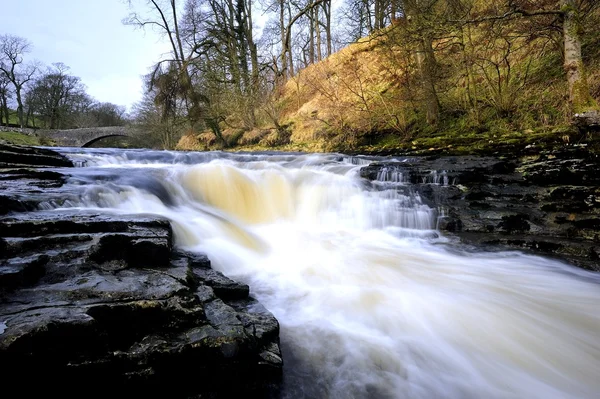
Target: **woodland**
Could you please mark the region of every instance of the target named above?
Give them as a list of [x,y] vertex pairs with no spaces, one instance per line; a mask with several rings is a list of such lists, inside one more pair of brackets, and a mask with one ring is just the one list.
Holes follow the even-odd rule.
[[[138,131],[141,142],[148,147],[190,150],[227,149],[378,152],[417,148],[463,148],[500,143],[533,143],[543,141],[581,142],[590,139],[600,122],[597,100],[600,96],[600,7],[596,0],[273,0],[269,2],[250,0],[129,0],[130,13],[122,22],[134,28],[158,31],[170,45],[170,51],[154,63],[145,77],[144,97],[127,116],[119,107],[87,101],[76,77],[68,75],[68,67],[58,63],[34,79],[33,68],[20,62],[26,46],[16,53],[6,44],[12,36],[4,35],[0,79],[0,103],[8,123],[8,94],[12,94],[21,126],[37,120],[47,128],[86,127],[111,114],[115,117],[107,124],[128,123]],[[57,80],[65,81],[62,100],[50,94]]]

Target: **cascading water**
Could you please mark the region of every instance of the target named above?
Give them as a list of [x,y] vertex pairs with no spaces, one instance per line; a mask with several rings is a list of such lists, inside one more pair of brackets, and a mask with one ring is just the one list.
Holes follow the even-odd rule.
[[[49,207],[101,208],[112,212],[161,214],[172,220],[178,246],[207,254],[216,268],[232,278],[249,283],[253,294],[280,320],[285,364],[284,398],[596,398],[600,396],[600,280],[597,275],[551,260],[514,252],[475,252],[463,250],[459,244],[439,236],[434,229],[437,211],[423,204],[418,197],[396,188],[407,183],[397,171],[381,178],[388,181],[370,184],[358,178],[358,169],[370,160],[336,155],[187,153],[136,151],[63,149],[66,154],[86,167],[72,170],[70,182],[77,194],[60,204],[45,204]],[[432,184],[447,184],[447,178],[432,175]]]

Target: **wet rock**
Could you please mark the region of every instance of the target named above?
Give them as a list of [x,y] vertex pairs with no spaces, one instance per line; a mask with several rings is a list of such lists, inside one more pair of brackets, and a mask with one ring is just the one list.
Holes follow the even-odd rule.
[[30,147],[18,146],[14,145],[0,144],[0,168],[29,166],[42,167],[72,167],[73,165],[70,160],[54,151],[46,149]]
[[462,227],[462,222],[460,219],[451,217],[443,217],[438,219],[438,229],[444,231],[452,232],[454,233],[462,231],[463,225]]
[[48,255],[33,255],[29,257],[22,257],[11,259],[0,264],[0,287],[11,289],[20,286],[31,285],[41,278],[45,272],[44,266],[48,261]]
[[197,278],[204,284],[212,288],[216,296],[224,300],[231,300],[244,299],[249,296],[249,289],[248,285],[238,283],[226,277],[220,273],[212,269],[206,268],[193,268],[193,275]]
[[590,131],[588,130],[596,131],[600,129],[600,113],[595,110],[591,110],[593,111],[588,111],[580,113],[575,114],[573,117],[573,123],[579,128],[584,131]]
[[394,187],[401,192],[416,192],[428,206],[436,207],[443,216],[438,219],[438,229],[461,236],[465,241],[481,245],[517,248],[557,257],[586,268],[600,271],[597,246],[600,241],[600,175],[596,172],[600,166],[600,159],[597,155],[579,148],[565,150],[501,158],[468,156],[407,158],[405,162],[374,163],[361,169],[361,176],[369,180],[385,180],[387,176],[384,172],[392,170],[403,175],[404,182]]
[[58,394],[62,397],[81,397],[81,384],[95,387],[87,396],[102,397],[109,395],[140,397],[234,397],[244,394],[253,397],[265,397],[276,391],[281,377],[282,362],[279,350],[279,326],[276,319],[249,296],[247,286],[235,282],[210,268],[210,261],[203,255],[172,252],[172,228],[167,220],[151,215],[118,215],[72,211],[54,211],[12,214],[0,218],[0,365],[4,380],[17,380],[25,376],[36,383],[19,387],[18,396],[27,396]]
[[422,183],[431,184],[452,185],[487,182],[491,179],[492,175],[500,173],[505,175],[505,178],[509,178],[511,173],[515,170],[516,166],[514,162],[491,157],[483,157],[455,156],[453,157],[426,157],[420,158],[414,157],[408,158],[403,162],[376,162],[360,169],[360,176],[369,180],[377,180],[391,172],[402,173],[405,182],[416,184]]
[[69,160],[56,152],[50,150],[28,147],[0,145],[0,194],[0,216],[12,212],[24,212],[34,210],[44,206],[41,205],[50,201],[61,203],[69,200],[69,195],[65,190],[61,190],[66,178],[63,174],[56,171],[37,168],[44,167],[68,167],[73,166]]
[[523,232],[530,231],[531,227],[528,221],[529,220],[529,216],[525,214],[518,214],[512,215],[502,216],[502,222],[498,223],[498,228],[505,231],[507,233],[519,232]]
[[28,207],[27,205],[20,201],[4,195],[0,195],[0,215],[4,215],[10,212],[24,212],[28,210],[32,210],[34,207]]

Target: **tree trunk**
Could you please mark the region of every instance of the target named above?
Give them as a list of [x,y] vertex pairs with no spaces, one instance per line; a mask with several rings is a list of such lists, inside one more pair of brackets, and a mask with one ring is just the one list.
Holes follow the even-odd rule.
[[179,50],[179,57],[183,63],[185,59],[181,38],[179,30],[179,26],[177,16],[177,10],[175,2],[175,0],[171,0],[171,7],[173,19],[173,23],[175,31],[175,36],[177,44],[177,49],[174,49],[177,54],[177,50]]
[[309,60],[310,64],[315,64],[315,35],[316,27],[318,22],[315,16],[315,10],[316,9],[312,8],[309,14],[310,23],[309,36]]
[[[289,72],[288,76],[293,77],[295,72],[294,63],[291,45],[289,41],[291,40],[291,39],[287,41],[287,49],[289,57],[288,56],[289,66]],[[291,2],[287,2],[288,8],[288,12],[289,28],[286,33],[286,40],[292,36],[292,21]]]
[[326,24],[325,29],[326,29],[327,51],[327,56],[330,56],[332,53],[332,47],[331,24],[331,0],[330,0],[323,3],[324,10],[326,19]]
[[16,98],[17,102],[17,113],[20,127],[23,128],[24,126],[24,109],[21,94],[21,87],[17,86],[15,89]]
[[29,123],[30,119],[32,119],[32,111],[30,107],[28,107],[27,112],[25,118],[25,125],[27,128],[30,124]]
[[315,28],[316,43],[317,57],[317,61],[321,61],[322,60],[321,39],[321,35],[319,11],[319,7],[315,7],[314,10],[314,14],[315,20],[314,18]]
[[255,103],[259,90],[259,82],[260,78],[259,73],[259,64],[258,59],[257,46],[253,38],[252,0],[244,0],[246,19],[246,39],[247,39],[250,56],[251,68],[252,68],[251,75],[251,93],[250,116],[252,127],[256,126]]
[[421,88],[423,93],[427,124],[437,125],[440,112],[440,108],[439,101],[435,87],[435,73],[436,63],[435,56],[432,45],[432,40],[421,18],[421,11],[418,7],[418,1],[410,0],[412,1],[405,1],[405,10],[410,19],[410,23],[416,27],[415,31],[418,36],[416,58],[419,71]]
[[285,19],[285,15],[284,0],[279,0],[279,8],[280,14],[279,16],[280,20],[281,46],[282,46],[281,61],[282,65],[281,70],[283,80],[287,80],[287,61],[286,40]]
[[581,24],[577,7],[575,0],[564,0],[563,7],[564,12],[563,17],[564,53],[564,68],[566,72],[569,89],[569,95],[570,105],[573,113],[577,118],[578,114],[591,112],[598,114],[598,105],[595,100],[591,96],[582,58],[580,33],[581,29]]
[[362,0],[364,1],[365,11],[367,19],[367,27],[368,33],[370,33],[374,31],[373,20],[369,0]]
[[[6,96],[2,95],[0,98],[0,124],[1,126],[4,122],[5,126],[8,126],[9,120],[8,108],[7,104],[7,100]],[[4,120],[5,115],[6,117],[6,121],[5,123]]]
[[259,77],[259,63],[258,59],[257,46],[253,38],[253,31],[252,4],[252,0],[247,0],[246,4],[247,30],[246,36],[247,36],[251,62],[252,72],[252,84],[253,94],[256,94],[258,91]]
[[432,47],[431,39],[427,37],[423,37],[419,42],[419,47],[417,53],[417,61],[419,66],[421,78],[421,84],[424,94],[425,105],[427,122],[432,125],[436,125],[438,121],[440,110],[438,97],[435,87],[434,72],[436,63]]

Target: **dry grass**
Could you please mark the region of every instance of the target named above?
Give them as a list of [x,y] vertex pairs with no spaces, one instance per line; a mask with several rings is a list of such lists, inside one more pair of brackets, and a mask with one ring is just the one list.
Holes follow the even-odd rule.
[[257,145],[265,136],[269,134],[269,130],[255,128],[249,131],[245,131],[237,143],[241,146]]
[[[414,42],[402,26],[392,27],[377,36],[366,38],[301,71],[267,102],[270,118],[261,118],[263,125],[250,131],[223,130],[223,135],[229,145],[250,150],[271,149],[297,151],[320,151],[368,149],[412,149],[416,146],[436,147],[461,145],[467,150],[471,142],[491,144],[495,141],[524,141],[523,137],[560,131],[569,121],[567,90],[560,52],[545,36],[527,37],[519,32],[525,22],[517,19],[512,26],[508,24],[493,32],[484,24],[473,26],[470,31],[446,32],[448,38],[433,43],[437,60],[436,87],[442,110],[441,121],[438,126],[429,126],[425,121]],[[592,96],[600,97],[600,39],[589,40],[584,52]],[[206,149],[219,147],[212,132],[181,139],[178,148]],[[276,130],[274,120],[288,131]]]
[[203,135],[188,134],[181,137],[174,149],[179,150],[200,151],[205,150],[208,148],[204,141],[199,137]]
[[371,38],[351,45],[321,62],[310,66],[302,71],[287,83],[282,100],[287,106],[283,111],[283,123],[293,125],[292,142],[302,142],[322,139],[324,132],[364,132],[383,127],[389,118],[388,112],[398,104],[393,104],[398,83],[383,54],[386,48],[382,47],[383,41],[379,38]]

